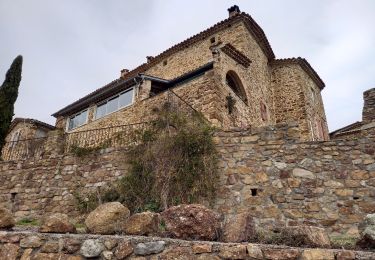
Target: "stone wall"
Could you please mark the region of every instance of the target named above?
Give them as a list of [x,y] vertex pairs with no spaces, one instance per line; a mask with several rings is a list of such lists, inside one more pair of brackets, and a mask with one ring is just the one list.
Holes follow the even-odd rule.
[[[299,142],[300,132],[298,126],[291,124],[245,130],[233,130],[225,132],[219,132],[215,138],[220,156],[220,187],[215,208],[220,212],[226,215],[248,212],[253,215],[259,224],[270,227],[280,225],[295,225],[303,223],[325,227],[331,232],[356,234],[358,224],[366,213],[375,213],[375,162],[374,158],[375,148],[375,132],[357,140],[338,140],[327,142]],[[111,182],[127,173],[126,150],[108,148],[84,157],[76,157],[72,154],[61,155],[57,150],[52,151],[40,160],[29,159],[20,161],[0,162],[0,205],[11,209],[18,220],[25,217],[38,218],[48,212],[68,212],[72,217],[79,216],[75,203],[74,192],[94,191],[99,187]],[[56,141],[59,142],[59,136],[55,135]]]
[[363,93],[364,103],[364,105],[362,115],[362,121],[365,123],[373,121],[375,121],[375,88],[373,88],[368,90]]
[[358,234],[357,225],[367,213],[375,213],[375,139],[373,134],[354,141],[350,140],[341,140],[325,142],[297,142],[299,131],[297,126],[285,125],[278,128],[268,127],[252,131],[226,132],[219,133],[217,139],[220,155],[221,184],[216,209],[226,214],[236,214],[244,212],[248,212],[255,217],[261,226],[276,227],[282,225],[294,225],[305,224],[323,226],[332,233],[341,233]]
[[312,80],[300,66],[296,63],[284,64],[285,63],[273,65],[272,76],[272,82],[274,91],[275,113],[276,123],[298,122],[301,131],[302,139],[306,141],[313,140],[329,140],[328,127],[325,114],[324,107],[321,95],[320,90]]
[[224,243],[201,241],[188,241],[172,239],[152,237],[128,236],[68,234],[46,234],[30,232],[22,232],[0,231],[0,258],[9,260],[20,259],[44,259],[78,260],[95,257],[93,259],[121,259],[154,260],[160,259],[203,260],[210,259],[214,260],[227,259],[277,259],[290,260],[294,259],[309,260],[319,259],[330,260],[338,260],[357,259],[366,260],[375,259],[375,252],[356,251],[337,249],[323,249],[297,248],[282,246],[265,245],[246,243]]

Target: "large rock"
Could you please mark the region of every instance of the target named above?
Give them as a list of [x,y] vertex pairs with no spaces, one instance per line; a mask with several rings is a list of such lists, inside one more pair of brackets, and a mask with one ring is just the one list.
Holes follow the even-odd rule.
[[9,243],[5,244],[0,244],[0,259],[15,260],[16,260],[20,249],[21,248],[17,245]]
[[155,234],[158,232],[159,224],[159,214],[150,212],[141,212],[143,213],[138,213],[131,216],[127,221],[124,228],[125,233],[131,235],[142,235]]
[[286,227],[283,231],[289,236],[293,238],[299,239],[303,238],[303,244],[313,247],[320,247],[327,248],[331,246],[329,237],[323,228],[311,226],[294,226],[292,227]]
[[248,241],[253,237],[254,237],[256,233],[254,220],[253,219],[248,213],[241,213],[229,218],[225,224],[223,231],[222,240],[225,242],[241,242]]
[[8,209],[0,207],[0,228],[10,228],[14,226],[15,225],[15,221],[11,213]]
[[302,260],[335,260],[335,257],[333,251],[329,250],[319,249],[305,249],[302,253],[302,254],[300,258]]
[[55,213],[44,218],[39,229],[40,232],[49,233],[75,233],[76,231],[75,227],[74,226],[69,220],[68,216],[66,214],[56,213]]
[[373,249],[375,249],[375,214],[368,214],[360,224],[358,228],[359,228],[360,234],[361,235],[360,239],[357,243],[358,246],[362,248]]
[[173,236],[177,238],[187,239],[202,240],[214,240],[217,238],[220,228],[220,215],[217,213],[201,205],[197,204],[192,204],[188,205],[181,205],[169,208],[162,213],[162,217],[166,225],[166,230]]
[[80,252],[84,257],[90,258],[94,257],[98,257],[105,248],[103,244],[100,241],[92,239],[89,239],[84,241],[81,247]]
[[117,232],[122,230],[124,225],[130,214],[130,210],[118,202],[112,202],[106,203],[101,205],[89,214],[85,221],[86,226],[90,232],[100,234],[113,234]]

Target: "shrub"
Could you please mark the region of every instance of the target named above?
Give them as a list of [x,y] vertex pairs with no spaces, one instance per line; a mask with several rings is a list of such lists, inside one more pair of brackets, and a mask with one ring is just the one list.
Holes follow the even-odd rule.
[[88,209],[92,204],[113,201],[119,201],[123,203],[133,212],[139,212],[147,210],[160,211],[170,206],[185,203],[210,202],[214,199],[218,180],[217,169],[217,155],[213,141],[214,128],[209,125],[199,113],[185,114],[173,108],[167,103],[160,109],[154,109],[157,118],[147,130],[139,130],[133,138],[135,144],[125,155],[127,161],[130,165],[130,171],[118,181],[94,194],[83,199],[78,197],[79,208]]

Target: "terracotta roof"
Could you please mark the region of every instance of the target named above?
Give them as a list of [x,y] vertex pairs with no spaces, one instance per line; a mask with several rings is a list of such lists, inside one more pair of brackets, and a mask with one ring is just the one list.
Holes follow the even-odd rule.
[[35,119],[25,118],[16,118],[12,120],[9,130],[9,132],[19,123],[25,123],[34,124],[41,127],[46,128],[50,130],[54,130],[55,128],[55,126],[53,126],[44,122]]
[[250,66],[251,60],[246,56],[239,51],[229,43],[227,44],[221,48],[222,51],[230,57],[236,61],[240,64],[247,68]]
[[144,63],[127,73],[121,78],[115,80],[76,101],[55,113],[52,116],[56,117],[64,114],[64,113],[72,108],[81,108],[82,101],[97,95],[106,89],[123,83],[127,80],[136,77],[140,73],[144,72],[158,63],[177,52],[186,48],[193,44],[206,38],[222,30],[231,26],[235,23],[242,21],[248,30],[254,37],[269,60],[273,60],[275,56],[271,47],[262,29],[253,19],[249,14],[242,12],[224,20],[201,32],[173,46],[151,59],[148,63]]
[[280,65],[293,64],[297,64],[301,66],[304,71],[308,74],[321,90],[325,87],[325,83],[323,81],[319,76],[317,73],[311,66],[306,59],[299,57],[297,58],[277,59],[273,60],[271,63],[271,65]]
[[345,134],[345,133],[354,131],[359,130],[361,129],[359,128],[363,126],[363,123],[361,122],[356,122],[349,125],[336,130],[330,133],[330,136],[333,136]]

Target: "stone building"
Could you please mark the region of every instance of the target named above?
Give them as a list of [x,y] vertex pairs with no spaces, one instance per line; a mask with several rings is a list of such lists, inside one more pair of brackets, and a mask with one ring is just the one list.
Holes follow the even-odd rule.
[[53,114],[56,119],[56,127],[61,128],[68,132],[82,131],[149,121],[151,117],[150,109],[166,100],[167,89],[187,102],[191,107],[200,112],[212,123],[220,128],[239,127],[244,128],[265,126],[297,121],[301,134],[301,140],[329,140],[328,129],[321,93],[325,85],[319,76],[306,60],[301,58],[277,59],[263,31],[250,15],[240,11],[238,5],[228,9],[230,17],[153,57],[147,57],[147,62],[132,70],[123,69],[119,78],[100,88]]
[[2,158],[6,160],[12,158],[19,158],[24,157],[26,153],[35,153],[35,150],[39,149],[50,131],[54,130],[56,128],[53,126],[35,119],[23,118],[15,118],[12,122],[10,126],[9,131],[5,140],[6,142],[2,150]]
[[342,128],[336,130],[330,133],[331,139],[335,139],[346,138],[344,139],[353,138],[358,138],[362,136],[366,136],[368,132],[375,128],[375,88],[373,88],[368,90],[363,93],[364,103],[362,114],[362,120],[351,124]]

